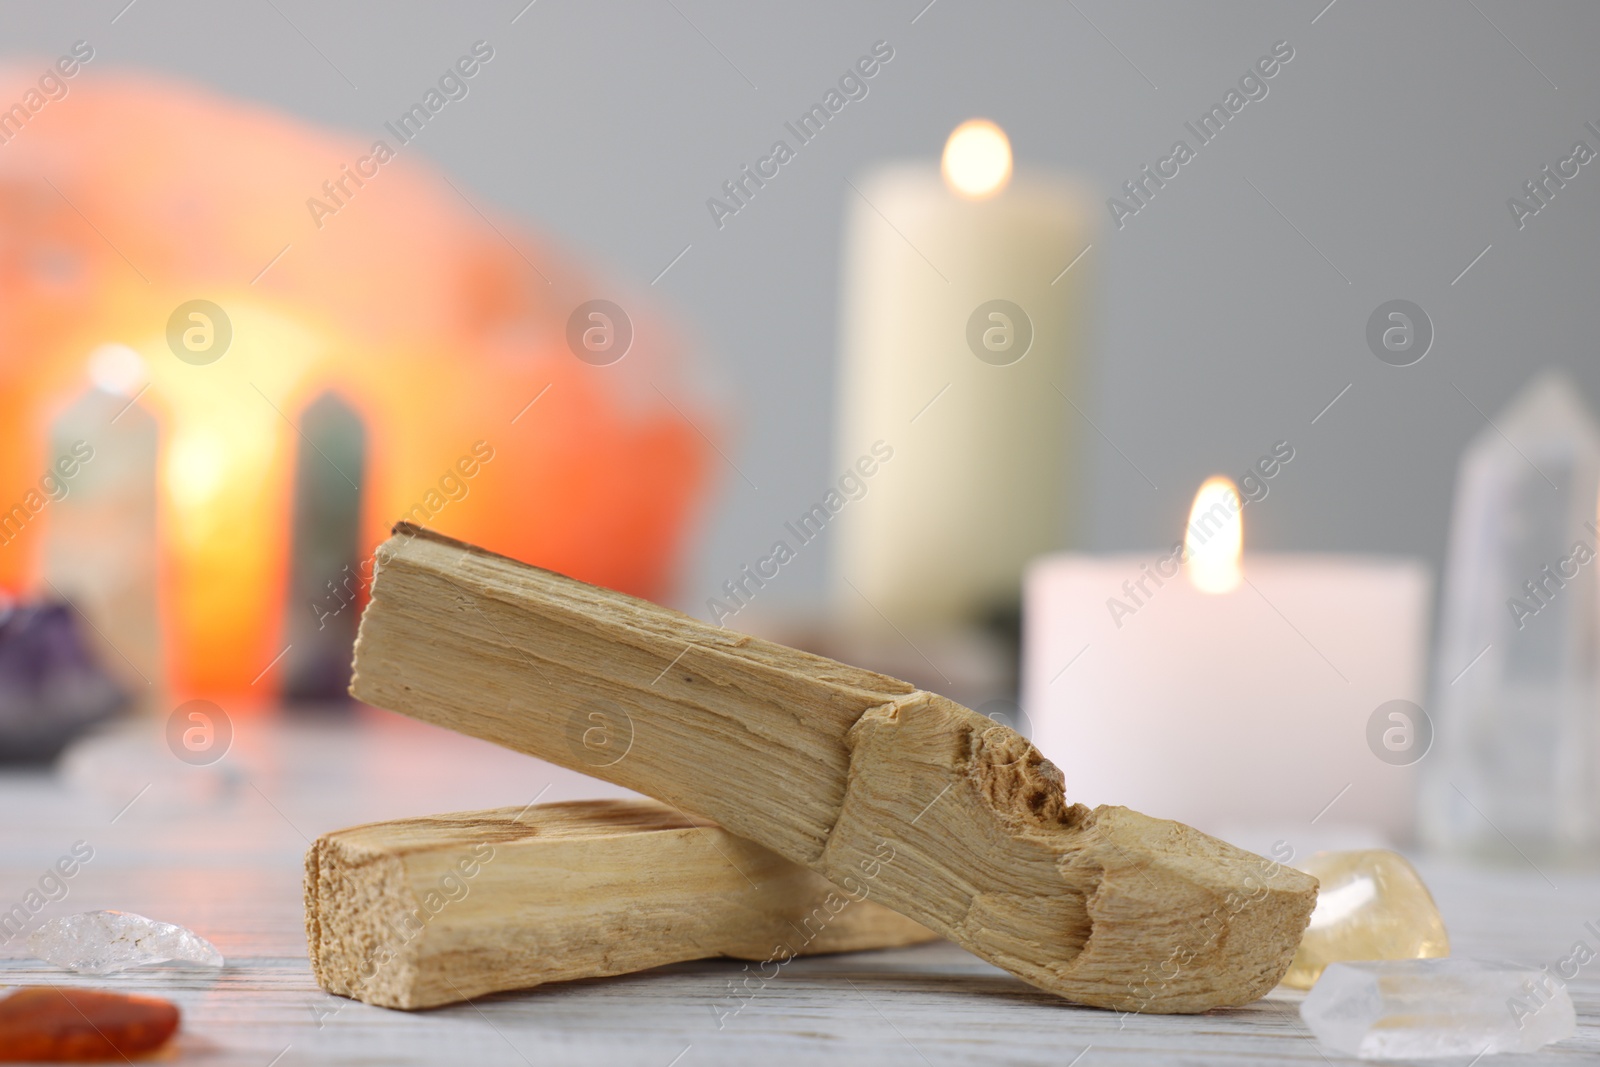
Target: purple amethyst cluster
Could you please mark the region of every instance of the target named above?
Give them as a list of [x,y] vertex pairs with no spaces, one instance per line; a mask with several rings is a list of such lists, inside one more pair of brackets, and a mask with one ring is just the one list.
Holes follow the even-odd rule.
[[71,740],[92,726],[116,716],[130,703],[129,693],[102,668],[87,645],[72,609],[64,603],[12,604],[0,598],[0,763],[37,763],[51,761]]

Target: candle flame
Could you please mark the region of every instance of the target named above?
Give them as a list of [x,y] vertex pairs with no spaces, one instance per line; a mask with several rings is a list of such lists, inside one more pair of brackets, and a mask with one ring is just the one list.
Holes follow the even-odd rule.
[[1005,188],[1012,175],[1012,154],[1008,138],[1000,127],[987,119],[973,119],[962,123],[950,135],[943,153],[942,170],[946,183],[958,193],[972,199],[983,199],[994,195]]
[[1227,592],[1237,587],[1243,578],[1240,563],[1242,552],[1242,501],[1234,483],[1225,476],[1212,476],[1201,485],[1194,500],[1185,537],[1185,559],[1190,580],[1200,590],[1211,593]]

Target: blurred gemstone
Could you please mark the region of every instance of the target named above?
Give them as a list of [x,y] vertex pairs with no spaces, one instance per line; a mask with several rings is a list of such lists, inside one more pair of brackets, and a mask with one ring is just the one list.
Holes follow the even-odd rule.
[[1311,989],[1328,964],[1341,961],[1398,960],[1449,956],[1448,934],[1430,893],[1413,867],[1400,854],[1386,850],[1315,853],[1299,867],[1321,883],[1316,906],[1283,984],[1298,989]]
[[179,1010],[166,1000],[83,989],[64,989],[53,987],[25,987],[0,1000],[0,1060],[67,1062],[131,1057],[152,1051],[166,1043],[179,1027]]
[[1596,745],[1596,707],[1600,705],[1600,605],[1600,525],[1600,424],[1589,409],[1584,392],[1564,371],[1544,370],[1478,433],[1461,459],[1442,603],[1436,669],[1434,722],[1438,751],[1421,764],[1420,831],[1429,846],[1516,863],[1530,858],[1591,859],[1600,852],[1600,745]]
[[74,972],[102,975],[145,964],[176,960],[221,968],[225,960],[213,944],[182,926],[156,921],[131,913],[105,910],[82,913],[48,921],[29,936],[29,949],[39,958]]
[[1367,1059],[1404,1059],[1481,1056],[1487,1053],[1530,1052],[1576,1034],[1575,1010],[1566,989],[1543,971],[1517,964],[1454,958],[1331,963],[1301,1006],[1301,1016],[1319,1041],[1332,1051]]
[[69,741],[85,730],[115,715],[129,702],[127,693],[98,663],[87,646],[74,613],[64,604],[11,605],[0,600],[0,762],[43,762],[54,758]]

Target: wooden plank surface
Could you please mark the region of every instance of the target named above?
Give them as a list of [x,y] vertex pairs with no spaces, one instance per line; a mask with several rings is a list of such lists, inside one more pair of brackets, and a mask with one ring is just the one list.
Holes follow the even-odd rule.
[[[1017,980],[946,942],[881,953],[797,959],[773,973],[731,960],[683,964],[629,977],[557,985],[419,1013],[395,1012],[329,996],[316,988],[306,959],[300,883],[304,850],[315,835],[354,823],[478,807],[625,794],[622,790],[535,760],[379,712],[366,711],[342,723],[238,717],[233,748],[212,767],[191,767],[175,759],[155,727],[96,742],[78,751],[63,774],[0,772],[0,908],[11,908],[76,841],[88,842],[95,855],[32,921],[108,906],[185,924],[210,937],[229,959],[222,974],[162,966],[94,979],[66,974],[28,957],[23,937],[0,945],[0,983],[92,986],[170,997],[185,1011],[181,1062],[287,1067],[297,1064],[632,1064],[654,1067],[760,1063],[899,1064],[1036,1063],[1059,1067],[1121,1064],[1343,1063],[1319,1050],[1298,1019],[1299,994],[1282,991],[1248,1007],[1194,1016],[1140,1016],[1074,1007]],[[1443,910],[1457,954],[1508,957],[1538,964],[1558,960],[1600,920],[1600,875],[1529,867],[1479,870],[1423,860],[1419,865]],[[1516,1064],[1600,1063],[1600,959],[1569,985],[1580,1017],[1580,1036]]]

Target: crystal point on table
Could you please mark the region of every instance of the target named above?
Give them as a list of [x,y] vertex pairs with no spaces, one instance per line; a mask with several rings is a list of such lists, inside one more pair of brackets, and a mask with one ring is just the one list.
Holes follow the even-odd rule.
[[1398,853],[1380,849],[1315,853],[1299,867],[1318,879],[1320,885],[1317,904],[1283,984],[1296,989],[1310,989],[1328,964],[1341,961],[1396,960],[1449,956],[1448,933],[1429,891],[1414,868]]
[[112,973],[148,963],[179,961],[221,968],[225,960],[212,943],[182,926],[157,921],[131,913],[101,909],[47,921],[29,937],[29,949],[39,958],[71,971],[98,975]]
[[65,989],[54,987],[24,987],[0,1000],[0,1062],[36,1061],[67,1062],[126,1058],[154,1051],[166,1043],[178,1029],[181,1014],[175,1004],[161,999],[87,989]]
[[1600,697],[1600,645],[1593,636],[1600,625],[1600,526],[1600,425],[1570,375],[1552,369],[1542,373],[1480,431],[1461,458],[1441,610],[1433,705],[1434,752],[1421,765],[1420,828],[1424,842],[1433,848],[1518,862],[1526,856],[1583,860],[1600,852],[1600,720],[1594,710]]
[[1301,1016],[1320,1042],[1333,1051],[1366,1059],[1415,1059],[1453,1056],[1472,1057],[1487,1053],[1531,1052],[1577,1033],[1574,1006],[1565,988],[1538,968],[1496,961],[1451,958],[1332,963],[1301,1005]]

